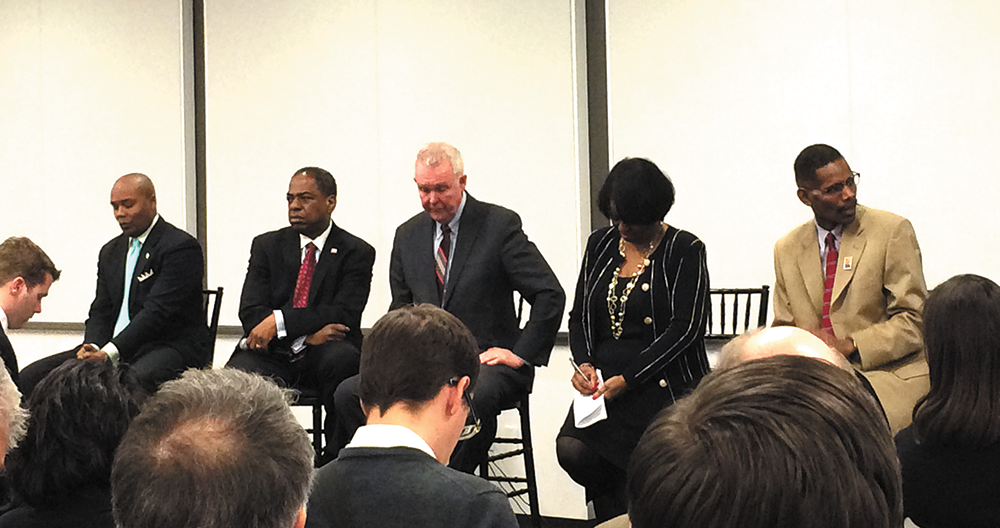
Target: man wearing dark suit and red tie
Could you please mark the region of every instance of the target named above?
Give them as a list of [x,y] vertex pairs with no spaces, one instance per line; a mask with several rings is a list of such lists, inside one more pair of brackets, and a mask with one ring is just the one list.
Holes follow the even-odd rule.
[[20,328],[36,313],[41,313],[41,301],[46,296],[53,282],[59,279],[60,273],[46,253],[29,239],[24,237],[11,237],[0,244],[0,357],[14,382],[18,382],[18,363],[12,346],[6,335],[7,330]]
[[[430,303],[441,307],[454,315],[470,329],[479,344],[482,368],[473,403],[482,423],[482,431],[456,448],[449,465],[471,474],[485,456],[496,434],[497,416],[502,409],[510,407],[531,390],[535,367],[547,364],[563,316],[565,294],[553,272],[534,244],[528,240],[517,214],[500,206],[479,201],[465,192],[466,178],[460,152],[447,143],[430,143],[418,153],[415,165],[415,181],[424,210],[400,226],[396,231],[390,264],[391,309],[410,304]],[[356,384],[349,380],[338,392],[338,411],[349,429],[364,425],[364,416],[358,404]],[[516,290],[531,307],[530,316],[522,331],[516,314],[513,294]],[[350,389],[355,393],[350,397],[345,393]]]
[[130,364],[145,387],[153,391],[163,382],[175,377],[186,368],[204,366],[210,361],[212,352],[203,305],[203,255],[201,247],[192,236],[170,224],[157,214],[155,187],[146,175],[135,173],[118,178],[111,192],[111,204],[122,233],[100,249],[96,293],[86,323],[84,344],[76,349],[51,356],[35,362],[22,371],[20,383],[26,398],[46,374],[66,360],[74,357],[94,361],[107,359]]
[[339,227],[330,219],[337,202],[336,182],[328,171],[315,167],[304,167],[292,176],[287,195],[289,227],[262,234],[252,242],[248,269],[241,296],[239,313],[245,336],[226,366],[276,377],[288,385],[319,390],[328,412],[327,438],[333,436],[332,401],[334,392],[339,382],[358,373],[361,341],[361,316],[369,296],[375,255],[374,247]]

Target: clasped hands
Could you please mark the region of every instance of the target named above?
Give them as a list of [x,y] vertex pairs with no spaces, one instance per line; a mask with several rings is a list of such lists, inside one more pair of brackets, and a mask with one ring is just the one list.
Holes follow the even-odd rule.
[[76,357],[79,359],[89,361],[101,361],[106,359],[107,355],[105,352],[97,348],[93,345],[89,343],[85,343],[78,348],[76,352]]
[[575,372],[570,380],[574,388],[583,395],[592,395],[593,399],[597,399],[603,395],[608,399],[612,399],[621,393],[626,387],[626,383],[622,375],[617,375],[605,380],[603,384],[598,384],[598,378],[595,368],[589,363],[583,363],[579,367],[584,376],[579,373]]
[[[257,324],[246,338],[246,344],[249,349],[266,349],[277,333],[277,328],[274,314],[273,313]],[[313,346],[322,344],[331,341],[339,340],[344,338],[349,330],[348,326],[338,323],[330,323],[320,329],[306,338],[305,343]]]

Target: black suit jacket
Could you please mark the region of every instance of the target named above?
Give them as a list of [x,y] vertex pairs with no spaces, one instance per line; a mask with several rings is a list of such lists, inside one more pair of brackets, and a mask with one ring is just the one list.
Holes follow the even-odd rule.
[[5,333],[0,328],[0,356],[13,381],[17,384],[19,371],[16,356],[14,352],[13,347]]
[[[563,315],[565,294],[553,272],[534,244],[527,239],[518,214],[497,205],[481,202],[468,195],[460,223],[445,298],[440,301],[434,269],[434,243],[435,223],[426,212],[419,213],[396,229],[390,265],[391,309],[414,303],[430,303],[440,306],[460,319],[475,336],[481,350],[496,346],[509,349],[529,364],[540,366],[547,365]],[[521,331],[514,307],[513,294],[515,290],[531,305],[530,319]]]
[[308,306],[304,308],[292,308],[292,299],[301,263],[301,252],[298,233],[290,227],[262,234],[253,239],[247,274],[242,290],[239,315],[245,335],[277,309],[282,310],[287,338],[273,340],[270,347],[290,348],[292,341],[301,336],[313,333],[330,323],[339,323],[350,327],[346,340],[361,348],[361,316],[369,297],[375,253],[374,248],[364,241],[333,224],[325,245],[320,252],[310,287]]
[[147,349],[168,346],[179,351],[191,365],[205,365],[210,361],[212,352],[203,304],[203,278],[204,260],[201,247],[192,236],[159,217],[142,247],[132,278],[129,297],[130,324],[117,336],[112,336],[124,295],[124,275],[129,239],[124,233],[105,244],[99,252],[97,290],[86,321],[85,342],[101,347],[112,341],[126,362],[140,355]]

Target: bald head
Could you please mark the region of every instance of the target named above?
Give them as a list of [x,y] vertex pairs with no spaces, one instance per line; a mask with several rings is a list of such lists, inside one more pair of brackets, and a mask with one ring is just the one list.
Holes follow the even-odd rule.
[[761,329],[735,338],[723,347],[719,363],[719,369],[727,369],[747,361],[780,355],[788,355],[808,357],[823,360],[849,372],[853,372],[853,368],[845,357],[828,347],[821,339],[809,332],[799,328],[786,326]]
[[132,173],[120,177],[113,186],[111,193],[111,204],[113,208],[115,218],[124,234],[130,237],[137,237],[148,229],[156,215],[156,202],[155,189],[152,182],[146,175],[138,173]]

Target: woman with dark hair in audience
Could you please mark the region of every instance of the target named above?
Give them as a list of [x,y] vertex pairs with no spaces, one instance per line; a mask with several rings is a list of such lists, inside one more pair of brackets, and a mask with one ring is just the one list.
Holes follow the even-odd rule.
[[582,373],[574,373],[571,383],[581,395],[606,398],[607,419],[579,429],[572,407],[557,439],[557,460],[572,479],[586,488],[588,501],[592,499],[597,519],[602,521],[626,512],[625,484],[626,466],[639,438],[656,413],[693,389],[709,370],[703,337],[708,299],[709,283],[704,244],[694,235],[662,222],[674,202],[674,189],[670,180],[654,163],[642,158],[627,158],[614,165],[598,196],[599,209],[615,224],[590,234],[569,318],[571,352]]
[[38,384],[29,402],[30,415],[26,438],[8,456],[6,467],[14,490],[16,507],[0,517],[0,528],[114,528],[109,479],[115,451],[133,417],[137,415],[144,395],[135,374],[125,365],[119,370],[110,361],[96,362],[72,360],[55,369]]
[[925,348],[930,371],[930,392],[915,406],[912,425],[896,434],[896,444],[902,467],[905,514],[921,528],[950,527],[1000,527],[1000,287],[989,279],[975,275],[958,275],[947,280],[932,291],[925,302],[923,318]]

